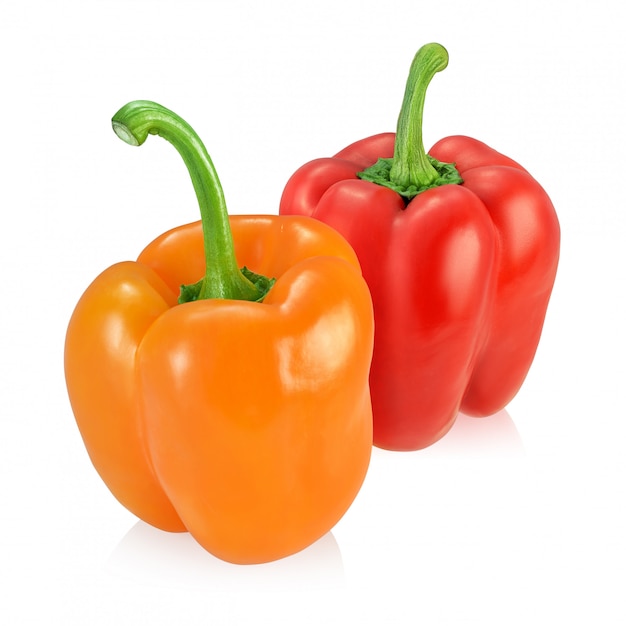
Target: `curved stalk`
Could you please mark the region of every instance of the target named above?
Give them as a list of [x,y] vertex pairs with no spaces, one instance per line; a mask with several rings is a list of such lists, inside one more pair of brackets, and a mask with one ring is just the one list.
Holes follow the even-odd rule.
[[219,298],[257,301],[262,299],[271,285],[265,288],[246,278],[237,265],[224,194],[213,163],[204,145],[191,126],[176,114],[155,102],[140,100],[131,102],[120,109],[112,118],[113,129],[118,137],[130,145],[141,146],[149,134],[155,134],[169,141],[181,155],[189,172],[198,201],[202,222],[206,266],[205,275],[196,285],[182,286],[180,302],[198,299]]

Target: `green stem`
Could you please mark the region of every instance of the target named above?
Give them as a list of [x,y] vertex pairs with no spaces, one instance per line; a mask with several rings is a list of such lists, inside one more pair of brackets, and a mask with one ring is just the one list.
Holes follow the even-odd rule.
[[156,134],[169,141],[181,155],[189,172],[198,201],[202,222],[206,268],[205,276],[195,285],[182,286],[180,302],[198,299],[218,298],[257,301],[261,300],[271,286],[271,282],[246,270],[251,279],[247,278],[237,264],[224,194],[214,166],[204,145],[195,132],[186,122],[173,112],[156,103],[148,101],[133,101],[121,108],[112,118],[112,126],[119,138],[131,145],[138,146],[143,144],[149,134]]
[[406,187],[413,186],[424,187],[433,183],[438,177],[437,171],[427,158],[422,135],[423,111],[427,87],[436,73],[446,68],[448,63],[448,53],[444,47],[436,43],[425,44],[418,50],[411,65],[403,102],[397,125],[393,164],[390,173],[390,180],[396,184]]
[[423,142],[422,129],[424,104],[427,87],[436,73],[446,68],[448,63],[448,53],[444,47],[436,43],[431,43],[420,47],[412,62],[407,82],[402,106],[398,120],[393,159],[380,159],[377,163],[358,174],[359,178],[390,187],[408,199],[428,189],[446,184],[460,184],[462,180],[453,164],[441,163],[426,153]]

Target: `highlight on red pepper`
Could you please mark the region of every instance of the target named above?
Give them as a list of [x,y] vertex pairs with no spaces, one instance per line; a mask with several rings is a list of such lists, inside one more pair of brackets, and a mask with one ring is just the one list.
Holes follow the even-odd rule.
[[448,53],[440,44],[423,45],[413,60],[395,133],[383,133],[357,141],[330,158],[319,158],[304,165],[291,176],[281,198],[280,215],[305,214],[331,225],[346,237],[356,251],[373,299],[375,315],[375,344],[370,380],[373,406],[375,446],[395,450],[416,450],[433,444],[450,429],[459,411],[474,416],[489,416],[504,408],[518,392],[534,359],[556,274],[560,245],[560,228],[553,205],[543,188],[522,166],[479,141],[465,136],[450,136],[438,141],[427,154],[422,140],[422,119],[426,89],[434,75],[448,65]]
[[188,531],[208,552],[233,563],[261,563],[299,552],[329,531],[348,509],[364,481],[372,449],[372,417],[368,378],[373,346],[373,314],[371,298],[353,249],[335,230],[309,217],[268,215],[228,216],[222,188],[206,149],[191,127],[174,113],[153,102],[137,101],[124,106],[112,119],[116,135],[131,145],[142,145],[150,133],[171,141],[186,163],[198,199],[202,220],[164,233],[145,248],[136,260],[117,263],[100,274],[82,295],[70,319],[65,346],[65,376],[73,413],[92,463],[112,493],[130,511],[149,524],[168,531]]

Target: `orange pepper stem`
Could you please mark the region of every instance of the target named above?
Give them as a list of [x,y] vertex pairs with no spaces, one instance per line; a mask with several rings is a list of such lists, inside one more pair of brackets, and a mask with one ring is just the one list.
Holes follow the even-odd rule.
[[123,107],[112,117],[112,126],[118,137],[130,145],[138,146],[143,144],[149,134],[156,134],[169,141],[181,155],[189,172],[198,201],[202,221],[206,267],[205,275],[198,283],[181,287],[179,302],[215,298],[261,301],[274,281],[253,273],[246,269],[240,270],[237,264],[224,194],[213,163],[203,143],[193,129],[175,113],[154,102],[141,100],[130,102]]

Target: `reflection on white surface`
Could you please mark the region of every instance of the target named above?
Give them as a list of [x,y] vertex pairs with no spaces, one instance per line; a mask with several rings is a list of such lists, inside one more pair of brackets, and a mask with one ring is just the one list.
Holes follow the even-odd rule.
[[450,431],[438,442],[426,449],[420,453],[438,456],[473,457],[479,458],[486,457],[519,457],[525,454],[522,440],[512,419],[506,409],[493,415],[485,417],[471,417],[460,413]]
[[[266,564],[241,566],[225,562],[208,553],[187,533],[170,533],[159,530],[139,520],[122,539],[112,553],[107,563],[107,570],[114,576],[134,580],[142,584],[205,589],[209,591],[265,591],[286,589],[291,591],[341,587],[346,583],[341,551],[331,531],[308,548],[292,556]],[[436,457],[461,458],[519,457],[524,455],[523,443],[513,421],[507,411],[503,410],[495,415],[483,418],[475,418],[460,414],[451,430],[436,444],[411,454]],[[384,452],[387,457],[403,453]]]
[[201,587],[209,591],[257,591],[286,589],[291,591],[341,587],[345,582],[343,563],[339,547],[332,533],[328,533],[306,549],[292,556],[270,563],[255,565],[235,565],[216,558],[201,547],[189,533],[170,533],[159,530],[139,520],[123,538],[112,553],[107,563],[107,569],[112,575],[131,579],[144,584],[180,587]]

